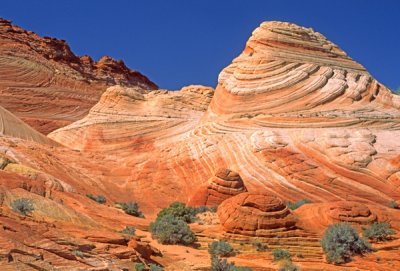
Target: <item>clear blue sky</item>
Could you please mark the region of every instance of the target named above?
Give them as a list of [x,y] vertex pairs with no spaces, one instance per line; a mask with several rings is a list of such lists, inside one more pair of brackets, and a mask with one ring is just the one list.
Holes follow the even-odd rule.
[[124,60],[128,66],[143,73],[163,88],[176,89],[189,84],[201,84],[215,86],[219,72],[242,50],[253,29],[266,20],[279,20],[293,22],[304,26],[311,27],[325,35],[343,49],[353,58],[362,64],[380,81],[392,89],[400,88],[400,0],[319,0],[287,1],[249,0],[144,0],[140,1],[130,0],[99,1],[81,0],[44,0],[36,1],[8,0],[1,3],[0,16],[12,21],[19,26],[43,35],[66,39],[74,52],[79,55],[87,54],[97,59],[103,55],[109,55],[115,58]]

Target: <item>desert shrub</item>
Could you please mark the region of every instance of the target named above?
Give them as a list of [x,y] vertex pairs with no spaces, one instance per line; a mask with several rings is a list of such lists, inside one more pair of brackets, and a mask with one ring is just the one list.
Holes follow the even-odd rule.
[[223,241],[213,241],[212,243],[208,245],[208,251],[210,255],[215,256],[221,256],[226,257],[231,256],[234,254],[234,250],[232,246],[227,242]]
[[278,271],[297,271],[299,270],[297,266],[295,265],[289,260],[290,261],[287,261],[281,265],[278,269]]
[[77,257],[84,258],[84,255],[82,251],[78,250],[74,250],[75,251],[71,251],[73,252],[71,253]]
[[156,221],[155,221],[150,224],[150,230],[153,237],[157,239],[160,243],[165,244],[178,244],[188,245],[193,243],[196,241],[196,237],[189,227],[185,221],[170,214],[157,217]]
[[399,208],[399,207],[396,201],[393,200],[389,202],[389,207],[395,209]]
[[305,204],[311,203],[311,201],[306,199],[304,199],[294,202],[289,202],[287,203],[287,207],[292,210],[294,210],[300,207]]
[[390,235],[394,235],[396,232],[392,229],[391,228],[389,223],[385,222],[374,222],[370,227],[366,228],[362,227],[363,235],[363,236],[371,240],[378,241],[384,241],[389,239]]
[[91,194],[86,194],[86,198],[87,197],[97,202],[97,203],[104,204],[106,201],[106,197],[102,195],[99,195],[95,196]]
[[211,261],[211,271],[251,271],[253,270],[247,267],[235,266],[235,264],[233,263],[229,263],[226,259],[222,259],[217,256],[212,256]]
[[273,261],[279,261],[285,259],[289,260],[291,259],[291,255],[289,251],[285,249],[274,249],[272,252],[273,257]]
[[217,212],[218,206],[213,206],[209,208],[210,212],[215,213]]
[[203,213],[209,211],[209,207],[208,206],[204,206],[204,205],[202,206],[194,207],[193,210],[194,208],[194,213],[196,214]]
[[146,268],[145,264],[141,263],[137,263],[134,265],[135,271],[145,271],[146,269]]
[[129,236],[135,235],[135,232],[136,230],[134,226],[126,226],[121,232],[122,234],[131,235]]
[[326,254],[327,261],[330,263],[341,264],[350,261],[352,256],[356,254],[362,254],[366,252],[370,251],[370,245],[366,239],[360,238],[357,232],[350,224],[346,223],[337,223],[329,226],[325,232],[321,241],[322,248]]
[[14,200],[11,204],[12,210],[21,214],[25,216],[31,213],[34,209],[34,208],[33,204],[31,200],[26,198],[21,198]]
[[195,209],[189,206],[186,206],[184,203],[180,202],[173,202],[175,203],[171,203],[169,207],[162,210],[158,213],[157,217],[161,217],[163,216],[170,215],[182,220],[188,223],[194,222],[196,213]]
[[296,256],[298,258],[304,258],[304,255],[300,253],[297,253]]
[[217,210],[217,206],[207,207],[209,206],[200,206],[198,207],[194,207],[193,210],[194,208],[194,213],[197,214],[206,212],[210,212],[215,213]]
[[128,202],[126,203],[120,203],[121,209],[127,214],[132,216],[139,217],[143,218],[144,217],[143,213],[139,210],[139,206],[138,203],[134,202]]
[[258,240],[254,240],[256,241],[252,242],[253,247],[257,248],[256,249],[256,251],[261,252],[263,252],[267,250],[268,246],[268,245],[263,243]]
[[160,265],[150,264],[149,267],[150,267],[150,271],[162,271],[164,270],[163,267],[159,266]]

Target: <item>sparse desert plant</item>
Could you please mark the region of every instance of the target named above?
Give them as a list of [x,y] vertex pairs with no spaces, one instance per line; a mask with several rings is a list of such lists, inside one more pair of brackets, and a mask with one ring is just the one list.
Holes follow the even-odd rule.
[[182,220],[186,222],[187,223],[191,223],[195,221],[196,212],[194,208],[185,205],[184,203],[180,202],[173,202],[175,203],[171,203],[169,207],[162,210],[158,213],[157,217],[161,217],[163,216],[170,215]]
[[84,258],[84,255],[82,251],[78,250],[73,250],[72,253],[74,255],[77,257]]
[[215,256],[220,256],[224,257],[233,256],[234,252],[234,250],[233,248],[228,242],[224,241],[214,241],[208,245],[208,251],[210,255]]
[[272,252],[273,257],[273,261],[279,261],[284,259],[289,260],[291,260],[291,255],[289,251],[285,249],[274,249]]
[[304,199],[294,202],[289,202],[287,203],[287,207],[292,210],[294,210],[300,207],[305,204],[311,203],[311,201],[306,199]]
[[252,269],[247,267],[235,266],[235,264],[234,263],[230,263],[225,259],[221,259],[220,257],[216,256],[212,256],[211,261],[211,271],[252,271]]
[[120,203],[121,209],[127,214],[132,216],[144,218],[144,217],[143,213],[139,210],[139,206],[138,203],[134,202],[129,202],[125,203]]
[[296,256],[298,258],[304,258],[304,255],[301,253],[297,253]]
[[156,220],[150,224],[150,230],[153,237],[157,239],[160,243],[165,244],[179,244],[188,245],[193,243],[196,241],[196,237],[185,221],[170,214],[159,217],[158,216]]
[[278,271],[297,271],[299,270],[297,266],[292,263],[292,261],[288,260],[284,262],[278,269]]
[[150,271],[162,271],[164,270],[163,267],[159,266],[160,265],[150,264],[149,267],[150,267]]
[[370,245],[366,239],[360,238],[357,232],[350,224],[346,223],[337,223],[329,226],[325,232],[321,241],[322,248],[326,254],[326,258],[329,263],[341,264],[350,261],[352,256],[358,254],[362,254],[371,250]]
[[263,243],[258,240],[256,240],[252,242],[253,247],[257,248],[256,249],[256,251],[261,252],[263,252],[267,250],[268,246],[267,244]]
[[210,212],[215,213],[217,212],[218,206],[213,206],[209,208],[210,210]]
[[195,213],[196,214],[203,213],[209,211],[209,207],[208,206],[204,206],[205,205],[196,207],[193,208]]
[[145,271],[146,269],[146,268],[145,264],[141,263],[136,263],[134,267],[135,269],[135,271]]
[[34,207],[32,201],[32,200],[25,198],[21,198],[17,199],[12,202],[11,203],[12,210],[21,214],[25,216],[29,214],[33,211],[34,211]]
[[200,206],[192,208],[194,209],[194,213],[197,214],[206,212],[210,212],[215,213],[217,209],[217,206],[207,207],[209,206]]
[[389,207],[394,209],[398,209],[399,207],[396,201],[393,200],[389,202]]
[[99,195],[95,196],[91,194],[86,194],[86,197],[90,198],[92,200],[96,201],[97,203],[104,204],[106,201],[106,197],[102,195]]
[[133,226],[127,226],[121,231],[119,231],[123,234],[132,236],[135,235],[136,228]]
[[364,237],[375,241],[384,241],[389,239],[392,234],[393,236],[396,232],[392,229],[391,228],[390,224],[386,222],[376,222],[371,225],[371,226],[367,228],[363,227],[362,229]]

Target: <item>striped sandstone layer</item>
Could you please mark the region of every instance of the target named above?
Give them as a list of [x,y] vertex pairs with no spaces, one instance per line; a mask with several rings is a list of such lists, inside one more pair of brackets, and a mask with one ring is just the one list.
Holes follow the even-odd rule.
[[[108,88],[97,103],[84,118],[52,132],[49,137],[66,147],[53,147],[13,138],[1,138],[0,181],[1,222],[0,235],[2,261],[10,270],[27,269],[34,258],[38,268],[62,268],[118,270],[135,261],[147,260],[144,255],[172,270],[209,270],[208,242],[218,239],[229,239],[241,253],[232,259],[239,265],[248,265],[257,270],[273,270],[277,268],[271,260],[271,249],[288,248],[292,253],[295,263],[305,270],[338,270],[342,269],[395,270],[400,266],[397,255],[400,244],[397,238],[385,244],[374,245],[378,250],[341,267],[325,263],[319,241],[326,227],[331,223],[348,222],[360,227],[378,221],[389,221],[394,229],[400,230],[399,211],[387,207],[392,200],[400,200],[400,158],[398,98],[369,75],[367,71],[319,33],[293,24],[268,21],[255,30],[242,53],[221,73],[216,90],[201,86],[189,86],[179,91],[149,90],[140,86],[113,86]],[[208,213],[211,223],[191,225],[199,239],[201,249],[177,246],[163,246],[150,239],[147,227],[159,210],[174,201],[189,202],[194,205],[214,204],[223,198],[210,196],[223,194],[224,199],[218,209],[218,215]],[[163,251],[163,257],[139,252],[143,250],[117,233],[128,225],[136,225],[140,238]],[[23,220],[10,209],[10,202],[17,197],[31,198],[38,209]],[[145,215],[144,219],[129,217],[116,207],[115,202],[137,201]],[[286,201],[308,199],[313,201],[292,212],[286,206]],[[106,196],[106,204],[99,204],[85,197],[87,193]],[[268,243],[267,252],[259,252],[251,245],[253,241]],[[84,252],[83,259],[71,255],[76,249]]]
[[143,75],[126,67],[123,61],[118,61],[106,56],[95,62],[88,56],[79,57],[74,54],[65,41],[47,37],[41,37],[34,33],[13,25],[8,20],[0,19],[0,105],[7,109],[42,133],[46,134],[54,130],[84,117],[92,106],[97,103],[101,95],[108,86],[119,84],[130,86],[140,86],[145,89],[157,89],[156,85]]

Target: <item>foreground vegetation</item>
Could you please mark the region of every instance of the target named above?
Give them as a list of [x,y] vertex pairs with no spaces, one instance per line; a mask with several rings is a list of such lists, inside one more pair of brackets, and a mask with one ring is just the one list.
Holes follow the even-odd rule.
[[356,230],[348,223],[337,223],[329,226],[325,232],[321,241],[322,248],[326,254],[326,258],[329,263],[342,264],[350,261],[352,256],[357,255],[361,255],[367,252],[371,252],[371,247],[369,243],[366,239],[360,237]]

